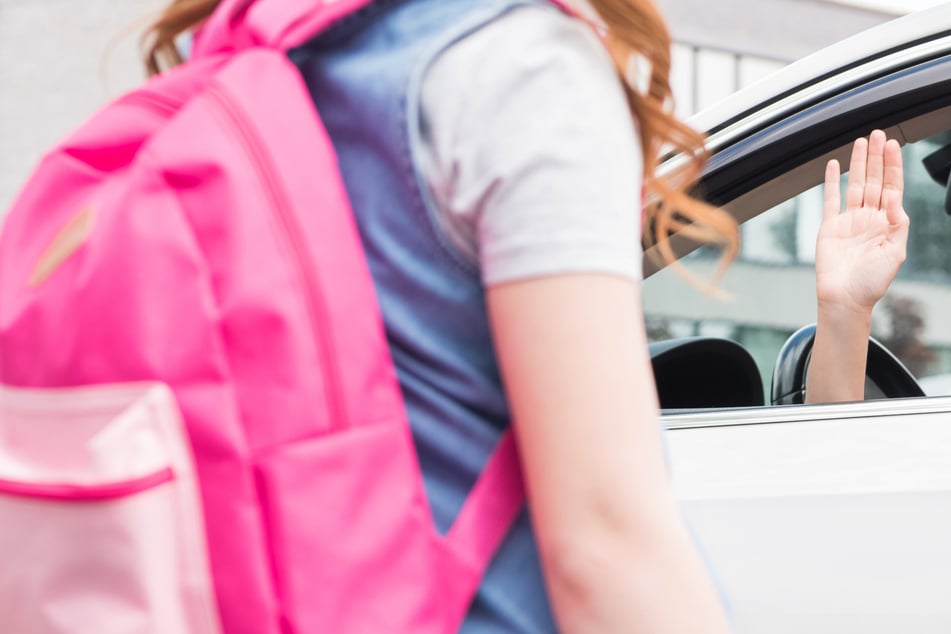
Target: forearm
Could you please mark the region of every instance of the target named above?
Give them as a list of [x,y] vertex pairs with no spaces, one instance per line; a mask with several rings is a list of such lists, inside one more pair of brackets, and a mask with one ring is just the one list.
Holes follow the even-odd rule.
[[[572,634],[646,632],[661,634],[681,634],[685,632],[727,633],[730,629],[716,592],[677,513],[655,513],[648,524],[632,527],[630,532],[607,534],[596,528],[586,536],[579,534],[570,543],[563,543],[561,553],[544,553],[544,562],[550,594],[560,631]],[[658,521],[666,514],[668,521]]]
[[547,585],[561,632],[721,633],[727,631],[726,619],[700,559],[687,533],[671,492],[654,387],[640,307],[639,288],[622,278],[584,274],[552,277],[494,287],[489,289],[489,308],[507,392],[512,409],[532,517]]
[[820,304],[814,345],[808,371],[805,399],[806,403],[819,403],[857,401],[863,400],[869,335],[871,327],[871,311],[864,309],[846,309],[840,306],[829,306]]

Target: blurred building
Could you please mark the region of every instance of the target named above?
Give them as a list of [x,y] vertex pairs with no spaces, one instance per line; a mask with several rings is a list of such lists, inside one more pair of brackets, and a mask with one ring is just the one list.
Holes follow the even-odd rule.
[[165,0],[0,0],[0,152],[0,217],[43,151],[75,127],[101,104],[139,82],[143,78],[136,40],[149,20]]
[[672,81],[679,115],[688,115],[703,109],[732,92],[791,62],[842,39],[895,17],[899,12],[860,8],[854,2],[830,0],[655,0],[667,20],[674,38]]

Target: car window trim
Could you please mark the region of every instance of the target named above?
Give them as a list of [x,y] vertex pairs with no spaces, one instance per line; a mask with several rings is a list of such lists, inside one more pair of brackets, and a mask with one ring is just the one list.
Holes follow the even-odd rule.
[[780,176],[789,170],[844,145],[875,128],[886,128],[923,114],[951,105],[951,55],[929,61],[845,91],[749,136],[713,155],[701,179],[700,188],[711,203],[722,205]]
[[941,57],[951,52],[951,31],[944,31],[935,35],[915,40],[863,58],[812,78],[770,97],[723,120],[707,127],[708,149],[717,151],[750,134],[782,119],[789,114],[818,103],[840,92],[845,88],[855,87]]
[[[874,128],[893,128],[919,116],[951,106],[951,51],[946,56],[924,62],[839,93],[753,133],[714,154],[694,192],[714,205],[729,207],[731,202],[819,158],[831,156],[849,146],[854,138],[868,134]],[[659,246],[645,243],[643,261],[645,279],[666,265],[659,256]],[[676,235],[671,235],[670,245],[674,254],[679,258],[699,245]],[[737,217],[738,222],[745,222],[757,213]]]
[[677,411],[662,410],[662,422],[668,430],[714,427],[725,427],[769,424],[853,420],[880,417],[909,416],[951,412],[951,396],[935,396],[876,400],[847,403],[808,405],[793,405],[703,410]]

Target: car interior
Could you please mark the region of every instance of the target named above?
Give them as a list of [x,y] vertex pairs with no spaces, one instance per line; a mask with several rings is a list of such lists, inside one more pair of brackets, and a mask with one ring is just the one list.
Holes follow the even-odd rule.
[[762,406],[764,402],[762,381],[755,360],[743,346],[729,339],[710,337],[686,337],[648,344],[661,408],[666,410],[720,407],[743,407]]

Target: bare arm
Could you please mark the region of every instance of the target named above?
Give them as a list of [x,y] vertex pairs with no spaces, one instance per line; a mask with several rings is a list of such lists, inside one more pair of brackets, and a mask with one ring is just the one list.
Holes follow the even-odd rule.
[[618,632],[684,633],[727,632],[729,628],[719,600],[680,518],[670,490],[658,419],[658,405],[648,357],[638,287],[621,277],[579,274],[540,278],[499,285],[488,290],[490,317],[514,420],[545,577],[560,631],[609,633]]
[[908,231],[908,218],[902,206],[903,176],[900,146],[895,140],[886,141],[885,133],[877,130],[867,139],[858,139],[853,147],[844,211],[840,214],[839,164],[832,160],[826,167],[824,216],[817,241],[816,265],[818,314],[816,337],[807,380],[806,401],[810,403],[863,400],[866,361],[872,309],[885,293],[904,260]]

